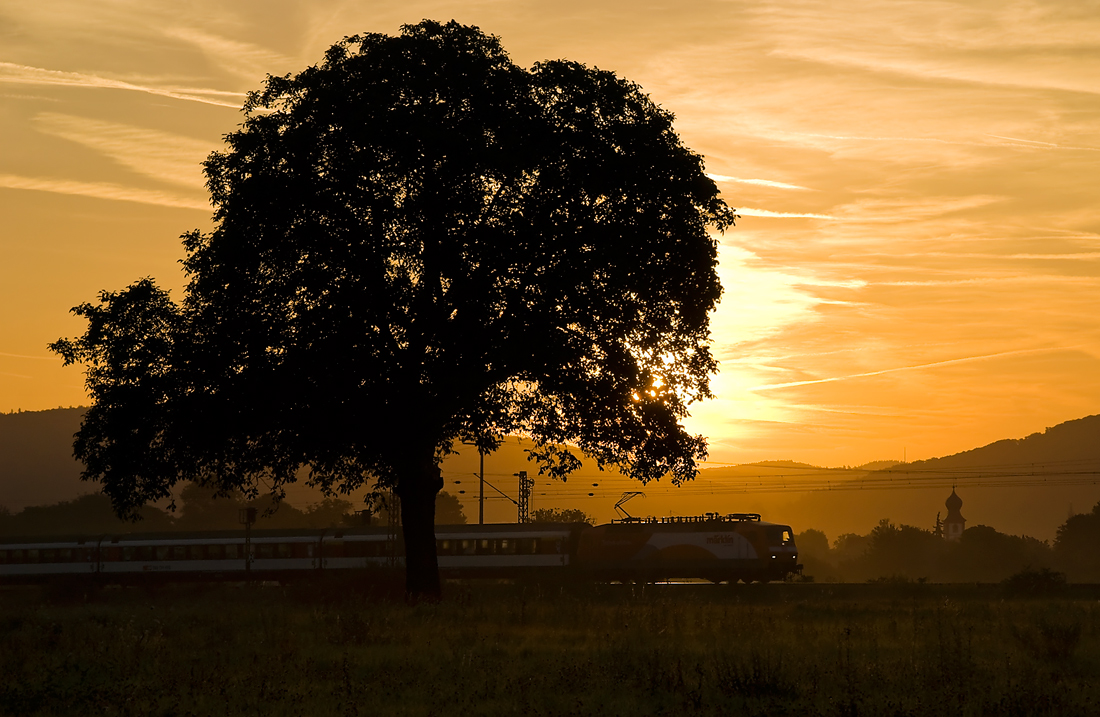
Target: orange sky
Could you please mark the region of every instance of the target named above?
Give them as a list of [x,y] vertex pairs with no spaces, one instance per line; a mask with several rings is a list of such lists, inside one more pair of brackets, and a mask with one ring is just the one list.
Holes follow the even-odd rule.
[[84,329],[67,309],[149,274],[180,296],[179,233],[209,226],[209,210],[198,164],[239,121],[243,93],[258,86],[265,73],[298,72],[344,35],[366,31],[395,33],[403,22],[453,18],[499,35],[518,64],[563,57],[610,69],[640,83],[658,103],[675,113],[683,141],[700,154],[743,220],[721,239],[721,271],[727,294],[713,324],[721,367],[715,402],[695,406],[692,428],[709,436],[716,461],[791,459],[827,465],[944,455],[1100,411],[1100,6],[1095,2],[701,2],[697,3],[579,2],[179,2],[117,0],[0,1],[0,411],[86,404],[79,369],[62,369],[44,345]]

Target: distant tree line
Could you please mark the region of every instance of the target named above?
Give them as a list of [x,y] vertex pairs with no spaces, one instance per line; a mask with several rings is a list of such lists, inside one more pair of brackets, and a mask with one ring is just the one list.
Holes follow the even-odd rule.
[[595,524],[595,519],[580,509],[543,508],[532,511],[531,516],[532,522],[582,523],[593,525]]
[[[257,508],[257,520],[254,526],[259,529],[318,529],[341,526],[384,525],[388,523],[388,514],[384,506],[374,513],[355,511],[352,502],[337,498],[327,498],[302,510],[284,501],[275,506],[268,497],[248,500],[237,491],[226,497],[215,497],[211,491],[192,483],[182,489],[178,498],[179,510],[172,512],[148,505],[139,511],[140,521],[130,522],[117,519],[108,496],[96,493],[50,505],[29,507],[14,513],[0,505],[0,536],[79,535],[131,532],[230,530],[240,529],[239,515],[242,508]],[[438,524],[461,524],[467,521],[458,498],[446,492],[439,492],[437,499],[436,519]]]
[[820,581],[860,581],[886,579],[927,580],[934,582],[1000,582],[1024,571],[1045,569],[1063,572],[1070,582],[1100,582],[1100,506],[1099,502],[1089,513],[1074,515],[1059,527],[1053,544],[1032,537],[1007,535],[983,524],[968,528],[958,541],[948,542],[930,530],[907,525],[896,525],[885,518],[866,535],[851,533],[840,535],[831,542],[823,532],[812,528],[795,535],[805,573]]

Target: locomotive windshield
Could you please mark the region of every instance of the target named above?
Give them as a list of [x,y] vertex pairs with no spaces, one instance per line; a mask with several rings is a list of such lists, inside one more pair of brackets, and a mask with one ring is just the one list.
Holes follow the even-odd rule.
[[773,526],[768,528],[768,536],[772,545],[787,545],[793,543],[792,533],[789,526]]

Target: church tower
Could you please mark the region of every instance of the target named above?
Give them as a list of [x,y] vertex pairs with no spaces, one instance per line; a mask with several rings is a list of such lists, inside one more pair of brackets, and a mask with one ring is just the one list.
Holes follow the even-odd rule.
[[959,511],[963,503],[962,499],[958,496],[953,488],[951,494],[945,502],[948,512],[946,517],[942,522],[944,538],[948,541],[959,541],[965,528],[965,520]]

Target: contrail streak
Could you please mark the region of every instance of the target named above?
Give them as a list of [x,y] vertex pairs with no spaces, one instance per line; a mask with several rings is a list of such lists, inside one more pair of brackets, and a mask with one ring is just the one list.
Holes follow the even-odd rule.
[[14,175],[0,174],[0,188],[32,190],[120,201],[127,201],[171,207],[210,211],[209,204],[201,201],[153,190],[146,190],[105,183],[97,183],[24,177]]
[[1100,151],[1100,148],[1061,145],[1047,142],[1002,136],[991,134],[987,134],[987,136],[1012,142],[1025,143],[1055,149],[1091,151]]
[[7,357],[28,359],[45,360],[56,361],[63,360],[59,357],[49,356],[36,356],[17,354],[4,352],[0,352],[0,356]]
[[768,210],[742,207],[734,210],[736,214],[743,216],[779,218],[809,218],[833,220],[837,220],[839,218],[831,215],[808,213],[778,212]]
[[[240,109],[244,97],[242,93],[196,88],[159,88],[106,78],[91,74],[52,70],[6,62],[0,62],[0,82],[19,84],[64,86],[128,90],[236,109]],[[232,103],[217,99],[218,96],[240,98],[240,102]]]
[[985,360],[1007,356],[1069,350],[1077,347],[1056,347],[1052,348],[1028,349],[1001,352],[992,354],[952,359],[919,365],[899,367],[842,376],[774,384],[768,384],[752,387],[746,390],[757,391],[784,388],[841,381],[865,377],[869,377],[904,371],[917,370],[947,365]]
[[717,182],[731,182],[756,185],[793,190],[814,191],[807,187],[769,180],[740,178],[717,174],[707,173],[708,177]]

